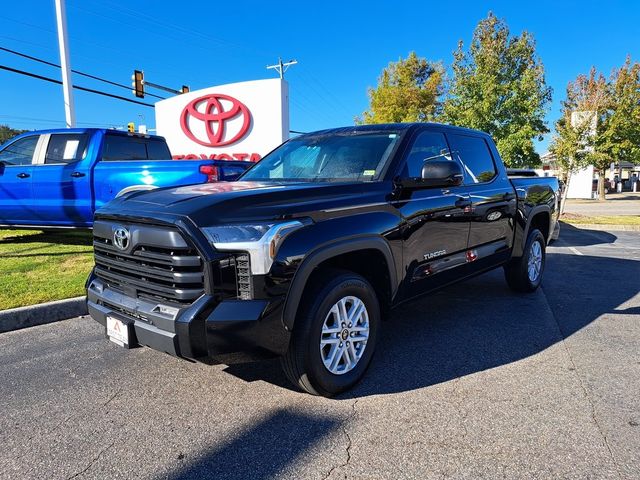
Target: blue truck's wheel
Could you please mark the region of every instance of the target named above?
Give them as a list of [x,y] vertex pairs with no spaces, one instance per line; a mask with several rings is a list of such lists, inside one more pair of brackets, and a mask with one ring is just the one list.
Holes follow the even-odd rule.
[[546,257],[544,236],[538,229],[533,229],[529,232],[522,257],[512,259],[504,268],[506,281],[511,289],[520,292],[531,292],[536,290],[539,286],[542,280]]
[[305,293],[301,310],[297,315],[291,342],[287,353],[282,359],[283,370],[294,385],[314,395],[332,396],[350,388],[362,378],[373,356],[380,319],[380,308],[374,289],[366,279],[352,272],[331,270],[323,273],[316,277]]

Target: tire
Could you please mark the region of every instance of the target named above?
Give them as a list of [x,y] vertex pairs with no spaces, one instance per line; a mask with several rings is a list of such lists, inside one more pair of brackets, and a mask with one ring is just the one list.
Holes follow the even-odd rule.
[[545,250],[546,246],[544,237],[538,229],[533,229],[529,232],[522,257],[512,259],[504,268],[505,276],[507,283],[512,290],[519,292],[534,292],[539,286],[543,276],[546,259],[546,254]]
[[[281,359],[282,367],[287,377],[294,385],[311,394],[330,397],[353,387],[364,375],[373,355],[381,319],[380,306],[374,290],[368,281],[355,273],[338,270],[322,272],[309,286],[301,302],[302,307],[297,315],[288,351]],[[356,319],[350,323],[352,330],[340,310],[341,303],[347,314],[356,313]],[[345,328],[340,324],[345,320]],[[347,360],[355,359],[350,364]]]

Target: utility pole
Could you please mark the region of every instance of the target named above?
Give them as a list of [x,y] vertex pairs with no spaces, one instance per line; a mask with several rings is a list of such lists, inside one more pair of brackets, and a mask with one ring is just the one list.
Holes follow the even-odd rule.
[[274,69],[279,73],[280,79],[284,79],[284,74],[288,69],[289,67],[298,63],[297,60],[292,59],[288,62],[284,63],[280,57],[278,59],[278,63],[274,65],[269,65],[265,67],[268,69]]
[[63,92],[65,108],[66,124],[67,128],[71,128],[75,127],[75,111],[72,90],[71,69],[68,44],[65,0],[55,0],[59,48],[60,52]]

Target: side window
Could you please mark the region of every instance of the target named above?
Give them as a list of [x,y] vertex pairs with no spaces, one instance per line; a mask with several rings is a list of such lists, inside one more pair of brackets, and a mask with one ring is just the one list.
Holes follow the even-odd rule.
[[422,168],[425,162],[432,160],[452,160],[450,152],[444,134],[439,132],[427,131],[422,131],[414,141],[400,175],[403,178],[419,178],[422,174]]
[[30,165],[32,162],[35,149],[39,139],[39,135],[28,136],[12,143],[0,152],[0,161],[6,165]]
[[172,158],[171,154],[167,145],[164,141],[160,140],[150,139],[147,144],[147,158],[150,160],[169,160]]
[[75,162],[81,160],[85,157],[88,140],[88,135],[84,134],[52,134],[47,147],[44,164],[66,164]]
[[145,142],[132,137],[116,135],[106,135],[104,142],[102,156],[102,161],[124,161],[147,160],[147,154]]
[[447,134],[451,147],[454,158],[460,161],[463,166],[466,184],[482,183],[487,182],[494,178],[497,174],[496,169],[491,153],[487,144],[484,138],[465,135],[455,134]]

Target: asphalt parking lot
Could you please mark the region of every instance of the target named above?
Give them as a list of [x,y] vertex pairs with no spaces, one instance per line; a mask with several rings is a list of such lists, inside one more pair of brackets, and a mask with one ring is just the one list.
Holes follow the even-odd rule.
[[214,478],[218,479],[337,478],[640,478],[640,232],[601,232],[578,230],[567,226],[549,252],[543,288],[531,295],[515,295],[508,290],[498,270],[400,308],[385,325],[379,348],[365,381],[352,392],[330,401],[289,390],[276,361],[232,366],[191,364],[145,348],[125,351],[104,339],[100,325],[84,317],[0,335],[0,478]]
[[640,215],[640,193],[634,192],[626,192],[622,193],[615,193],[607,194],[607,200],[603,202],[596,200],[582,200],[568,199],[565,208],[565,212],[583,215],[607,216],[612,215]]

